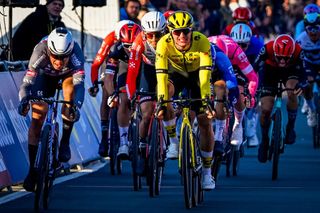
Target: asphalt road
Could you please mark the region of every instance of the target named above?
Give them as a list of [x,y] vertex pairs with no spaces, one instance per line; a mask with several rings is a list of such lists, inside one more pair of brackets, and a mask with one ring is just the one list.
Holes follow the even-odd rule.
[[[159,196],[155,198],[149,198],[147,186],[138,192],[133,192],[130,164],[125,162],[122,175],[110,176],[108,164],[98,171],[84,176],[55,185],[49,212],[88,212],[92,213],[99,212],[121,212],[125,213],[134,212],[166,213],[173,212],[211,212],[266,212],[270,213],[279,212],[320,212],[320,150],[312,149],[311,130],[307,126],[303,116],[299,115],[296,128],[297,134],[297,142],[293,145],[287,146],[285,152],[280,158],[279,177],[276,181],[271,181],[271,163],[262,164],[257,161],[257,148],[246,149],[244,158],[242,158],[238,177],[225,177],[225,167],[223,166],[215,191],[205,192],[205,202],[199,206],[187,211],[184,206],[183,191],[177,169],[177,161],[168,161],[166,165],[162,188]],[[15,212],[33,212],[33,193],[13,201],[0,205],[0,213]]]

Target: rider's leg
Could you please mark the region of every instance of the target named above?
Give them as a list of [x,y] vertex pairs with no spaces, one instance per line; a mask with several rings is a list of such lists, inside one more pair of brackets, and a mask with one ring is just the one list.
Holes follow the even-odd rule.
[[29,170],[28,174],[25,179],[23,185],[26,191],[34,191],[35,185],[36,176],[37,174],[34,167],[37,153],[38,149],[38,145],[40,137],[42,126],[45,119],[48,108],[47,109],[47,104],[41,103],[33,103],[32,106],[32,119],[31,124],[29,128],[28,135],[28,141],[29,163]]
[[216,115],[215,120],[215,130],[214,139],[215,143],[214,150],[218,153],[223,153],[224,149],[223,144],[223,132],[226,126],[226,113],[224,109],[226,107],[224,102],[223,101],[226,94],[226,85],[224,81],[223,80],[219,80],[214,83],[215,104]]
[[117,116],[118,123],[119,129],[120,141],[120,145],[118,153],[118,155],[122,154],[128,156],[129,152],[128,146],[129,148],[128,138],[129,120],[130,120],[129,109],[129,101],[126,93],[120,93],[119,96],[119,106]]
[[313,84],[311,84],[305,89],[304,94],[305,101],[308,107],[307,116],[307,123],[309,127],[314,127],[316,124],[316,107],[314,103],[313,94],[313,90],[312,92],[313,86]]
[[198,122],[200,131],[200,147],[202,155],[202,170],[203,180],[202,178],[203,189],[208,190],[214,189],[215,187],[215,183],[213,178],[211,175],[211,166],[213,153],[214,141],[214,136],[212,127],[211,122],[212,124],[212,120],[207,118],[206,114],[199,114],[197,117]]
[[[60,142],[59,153],[59,160],[62,162],[66,162],[70,160],[71,156],[70,145],[69,147],[70,142],[70,138],[74,123],[74,122],[71,118],[70,120],[70,115],[69,111],[72,106],[68,104],[63,104],[62,107],[62,114],[63,126],[62,137]],[[74,100],[74,91],[73,78],[74,77],[70,76],[63,80],[62,87],[64,100],[66,101],[70,101]]]
[[233,132],[231,137],[231,141],[230,143],[238,147],[241,145],[243,138],[243,133],[242,122],[244,114],[245,108],[244,99],[245,101],[244,95],[242,94],[244,90],[243,86],[238,85],[239,90],[239,94],[240,92],[239,98],[237,102],[234,106],[234,115],[235,121],[233,127]]
[[[294,130],[297,113],[298,105],[298,99],[296,95],[295,95],[293,91],[287,91],[288,97],[287,107],[288,117],[288,122],[286,128],[285,144],[291,144],[295,143],[295,141],[296,135]],[[286,88],[293,89],[295,88],[297,83],[298,83],[298,80],[294,79],[289,79],[286,83]]]
[[269,129],[271,122],[271,118],[270,118],[272,110],[274,103],[274,97],[269,95],[261,97],[261,116],[260,114],[261,131],[262,139],[260,145],[259,144],[258,156],[258,160],[261,162],[265,162],[267,161],[267,157],[269,145]]
[[[170,144],[168,150],[167,157],[171,159],[176,159],[178,156],[179,146],[179,142],[176,133],[176,118],[175,116],[173,107],[171,103],[168,103],[167,110],[167,111],[165,114],[164,120],[163,122],[164,126],[166,129],[169,136]],[[169,100],[173,96],[175,89],[172,83],[170,82],[169,81],[168,86]]]
[[[109,146],[108,141],[108,137],[109,119],[109,115],[110,109],[107,103],[107,98],[108,100],[109,95],[105,87],[105,86],[103,86],[102,93],[102,99],[100,107],[101,128],[101,141],[99,145],[99,151],[98,151],[100,156],[104,157],[108,156]],[[104,85],[105,85],[109,82],[104,82]]]

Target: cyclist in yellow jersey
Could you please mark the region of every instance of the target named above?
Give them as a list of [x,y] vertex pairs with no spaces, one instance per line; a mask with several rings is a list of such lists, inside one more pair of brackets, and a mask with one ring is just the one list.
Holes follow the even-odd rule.
[[[168,17],[167,25],[169,29],[169,33],[162,37],[157,44],[156,53],[156,61],[155,65],[157,74],[157,93],[158,99],[169,100],[174,94],[178,94],[184,88],[189,89],[191,98],[205,98],[210,97],[210,80],[212,63],[210,47],[210,44],[206,36],[198,32],[192,31],[193,22],[193,18],[187,11],[177,11]],[[214,115],[208,110],[205,102],[200,101],[192,103],[191,108],[196,113],[200,131],[200,139],[203,162],[202,174],[203,189],[210,190],[215,188],[215,183],[211,173],[211,168],[212,154],[214,143],[211,121]],[[160,110],[157,116],[172,126],[175,131],[175,118],[173,109],[171,104],[167,104],[166,109],[166,113],[164,113],[164,109]],[[177,143],[170,143],[168,154],[168,158],[178,158],[178,140]]]

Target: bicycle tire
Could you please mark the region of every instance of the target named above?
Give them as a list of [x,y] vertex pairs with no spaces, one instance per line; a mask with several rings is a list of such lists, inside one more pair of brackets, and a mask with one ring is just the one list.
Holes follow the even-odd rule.
[[216,155],[214,154],[213,162],[211,168],[211,175],[214,177],[215,181],[216,183],[218,179],[218,175],[221,167],[222,160],[222,156],[220,155]]
[[38,174],[37,179],[36,189],[35,192],[34,207],[35,211],[40,211],[43,207],[43,198],[44,192],[45,180],[47,175],[48,165],[48,145],[50,137],[51,127],[50,125],[45,125],[41,133],[40,142],[38,152],[40,151],[40,153],[37,153],[38,160],[37,169]]
[[320,109],[319,97],[318,93],[314,93],[314,102],[317,109],[316,118],[316,125],[312,128],[313,140],[313,145],[314,149],[320,148],[320,132],[319,134],[320,128]]
[[200,203],[203,196],[203,192],[201,182],[202,178],[201,173],[202,175],[202,164],[200,154],[200,146],[199,142],[196,137],[194,133],[193,136],[194,141],[193,139],[194,154],[193,158],[195,159],[195,164],[192,170],[193,171],[192,178],[192,203],[193,207],[195,207]]
[[132,160],[131,164],[132,168],[133,186],[133,190],[136,191],[137,191],[141,188],[140,184],[141,184],[140,176],[137,173],[137,169],[139,157],[142,157],[140,156],[139,155],[139,121],[137,118],[133,118],[130,127],[130,135],[132,143],[131,146],[131,154]]
[[238,174],[239,167],[240,161],[240,150],[238,150],[238,147],[234,146],[232,148],[232,156],[233,154],[232,161],[232,174],[233,176],[237,176]]
[[148,162],[149,170],[148,168],[149,182],[149,196],[153,198],[156,194],[156,189],[157,185],[156,181],[158,173],[158,159],[159,153],[158,155],[159,139],[159,133],[160,135],[158,124],[158,120],[154,118],[150,121],[152,121],[152,125],[151,132],[148,134],[151,135],[149,143],[149,155]]
[[157,155],[158,157],[157,165],[156,182],[155,195],[159,195],[160,193],[162,180],[162,176],[164,171],[165,162],[166,154],[165,149],[166,139],[164,138],[169,138],[169,137],[166,131],[163,131],[164,129],[163,125],[162,127],[162,122],[161,122],[158,120],[157,119],[158,125],[159,136],[158,149]]
[[182,141],[181,170],[183,179],[184,191],[185,208],[190,209],[192,206],[192,178],[193,174],[191,166],[191,156],[190,137],[191,129],[187,125],[183,128]]
[[50,166],[49,167],[49,173],[52,169],[52,174],[48,173],[50,174],[46,177],[44,190],[43,203],[44,208],[46,211],[49,207],[50,199],[50,195],[52,192],[52,188],[55,177],[56,169],[58,165],[58,160],[57,156],[59,135],[59,125],[57,122],[55,125],[55,133],[53,138],[52,149],[52,162]]
[[110,173],[113,175],[115,175],[116,168],[117,162],[117,155],[119,147],[120,139],[118,126],[117,121],[117,108],[113,108],[111,111],[111,114],[109,122],[109,131],[110,149],[110,156],[109,154],[110,160],[109,166],[110,168]]
[[282,136],[282,132],[281,134],[282,129],[281,120],[282,119],[281,114],[281,110],[279,109],[277,109],[274,114],[273,117],[273,123],[274,121],[272,133],[273,141],[273,145],[272,168],[272,180],[276,180],[278,177],[278,169],[279,161]]

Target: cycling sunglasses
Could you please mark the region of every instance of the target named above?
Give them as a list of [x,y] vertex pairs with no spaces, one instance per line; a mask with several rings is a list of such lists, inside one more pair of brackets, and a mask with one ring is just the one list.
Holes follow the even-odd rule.
[[285,62],[289,61],[291,57],[289,56],[277,56],[275,57],[279,60],[278,61],[284,60]]
[[147,39],[151,39],[150,40],[154,38],[155,37],[157,39],[161,38],[163,34],[162,32],[146,32],[145,34]]
[[122,43],[122,46],[127,49],[130,49],[132,45],[133,44],[127,43]]
[[180,36],[182,32],[184,35],[188,35],[192,30],[192,28],[184,28],[182,29],[178,29],[172,30],[172,34],[176,36]]
[[309,32],[316,33],[320,31],[320,25],[309,25],[305,27],[307,32]]
[[66,58],[70,57],[70,54],[64,55],[57,55],[50,53],[50,56],[56,60],[64,60]]

